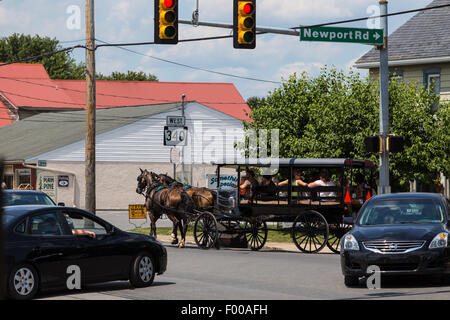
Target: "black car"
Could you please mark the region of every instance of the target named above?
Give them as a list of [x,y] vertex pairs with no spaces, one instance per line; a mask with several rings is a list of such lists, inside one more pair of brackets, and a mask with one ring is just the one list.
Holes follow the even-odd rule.
[[38,291],[53,288],[80,289],[83,284],[120,280],[129,280],[133,287],[145,287],[151,285],[156,274],[165,273],[167,262],[167,253],[165,247],[150,236],[122,231],[105,221],[82,209],[53,206],[11,206],[3,208],[3,226],[5,233],[5,272],[6,294],[13,299],[32,299]]
[[40,191],[30,190],[15,190],[10,189],[6,190],[3,190],[3,206],[28,205],[56,205],[54,201],[45,193]]
[[345,218],[344,222],[354,224],[352,230],[341,239],[341,266],[347,287],[357,285],[360,277],[368,275],[368,266],[378,266],[381,275],[420,274],[435,274],[444,277],[450,272],[450,248],[448,239],[450,222],[449,217],[449,201],[440,194],[424,193],[400,193],[375,196],[365,203],[358,213],[356,221],[351,218]]

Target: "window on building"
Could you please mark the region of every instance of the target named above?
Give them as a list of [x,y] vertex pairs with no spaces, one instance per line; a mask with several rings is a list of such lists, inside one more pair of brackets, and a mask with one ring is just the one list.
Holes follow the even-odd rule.
[[31,189],[31,170],[29,169],[18,169],[20,170],[16,170],[17,176],[16,175],[17,182],[16,180],[17,189]]
[[389,72],[389,80],[395,79],[396,81],[401,82],[403,79],[403,71],[401,70],[392,70],[390,71]]
[[425,88],[431,90],[438,96],[440,95],[440,81],[441,75],[440,68],[435,68],[433,69],[426,69],[424,72],[424,82]]

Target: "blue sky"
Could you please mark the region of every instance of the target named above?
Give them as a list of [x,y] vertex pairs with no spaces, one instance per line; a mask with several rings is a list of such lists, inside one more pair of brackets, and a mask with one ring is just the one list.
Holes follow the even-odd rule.
[[[277,88],[280,84],[243,80],[195,70],[159,61],[148,56],[165,59],[199,68],[248,77],[280,82],[294,73],[305,71],[314,76],[324,66],[334,66],[347,72],[356,60],[372,47],[366,45],[334,43],[300,42],[296,36],[270,35],[258,35],[256,49],[252,50],[233,50],[232,39],[182,43],[173,46],[163,45],[152,45],[128,48],[144,55],[139,55],[117,48],[98,48],[96,55],[97,72],[108,74],[114,71],[124,72],[131,70],[148,72],[157,76],[160,81],[195,82],[233,82],[245,100],[252,96],[266,96],[268,92]],[[85,42],[76,40],[85,39],[84,18],[84,0],[2,0],[0,4],[0,37],[8,36],[15,32],[36,35],[54,37],[61,41],[74,41],[61,44],[66,46]],[[286,28],[368,16],[372,15],[371,6],[378,6],[378,0],[257,0],[257,26]],[[153,41],[153,0],[95,0],[95,26],[96,38],[108,42],[140,42]],[[199,0],[200,21],[213,22],[232,23],[232,0]],[[230,30],[226,29],[180,25],[180,39],[230,34]],[[389,12],[393,12],[425,7],[432,0],[390,0],[389,5]],[[179,0],[180,5],[179,19],[190,20],[197,0]],[[389,32],[393,32],[413,14],[389,17]],[[80,49],[72,54],[77,61],[84,61],[84,52]],[[357,22],[343,26],[367,28],[367,22]],[[80,13],[79,29],[76,21],[77,7]]]

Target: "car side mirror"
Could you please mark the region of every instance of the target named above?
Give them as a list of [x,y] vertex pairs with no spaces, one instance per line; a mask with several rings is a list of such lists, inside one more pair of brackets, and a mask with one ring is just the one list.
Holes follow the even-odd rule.
[[344,217],[343,219],[343,223],[346,224],[350,225],[354,225],[354,218],[352,217]]
[[113,226],[107,231],[107,235],[113,235],[116,231],[114,226]]
[[58,202],[58,204],[56,205],[60,206],[65,207],[65,203],[63,202]]

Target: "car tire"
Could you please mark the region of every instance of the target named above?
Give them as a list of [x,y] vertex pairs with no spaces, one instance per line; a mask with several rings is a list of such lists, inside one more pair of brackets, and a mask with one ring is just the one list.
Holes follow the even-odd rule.
[[359,277],[355,276],[344,276],[344,282],[345,286],[350,287],[355,287],[359,285]]
[[37,272],[35,268],[28,264],[22,264],[13,268],[8,278],[7,291],[8,297],[15,300],[29,300],[34,298],[37,293],[39,289],[39,284],[40,280]]
[[146,287],[150,286],[153,282],[156,272],[156,268],[155,261],[153,257],[150,253],[144,252],[139,254],[133,259],[131,268],[130,277],[130,282],[132,286],[137,288]]

